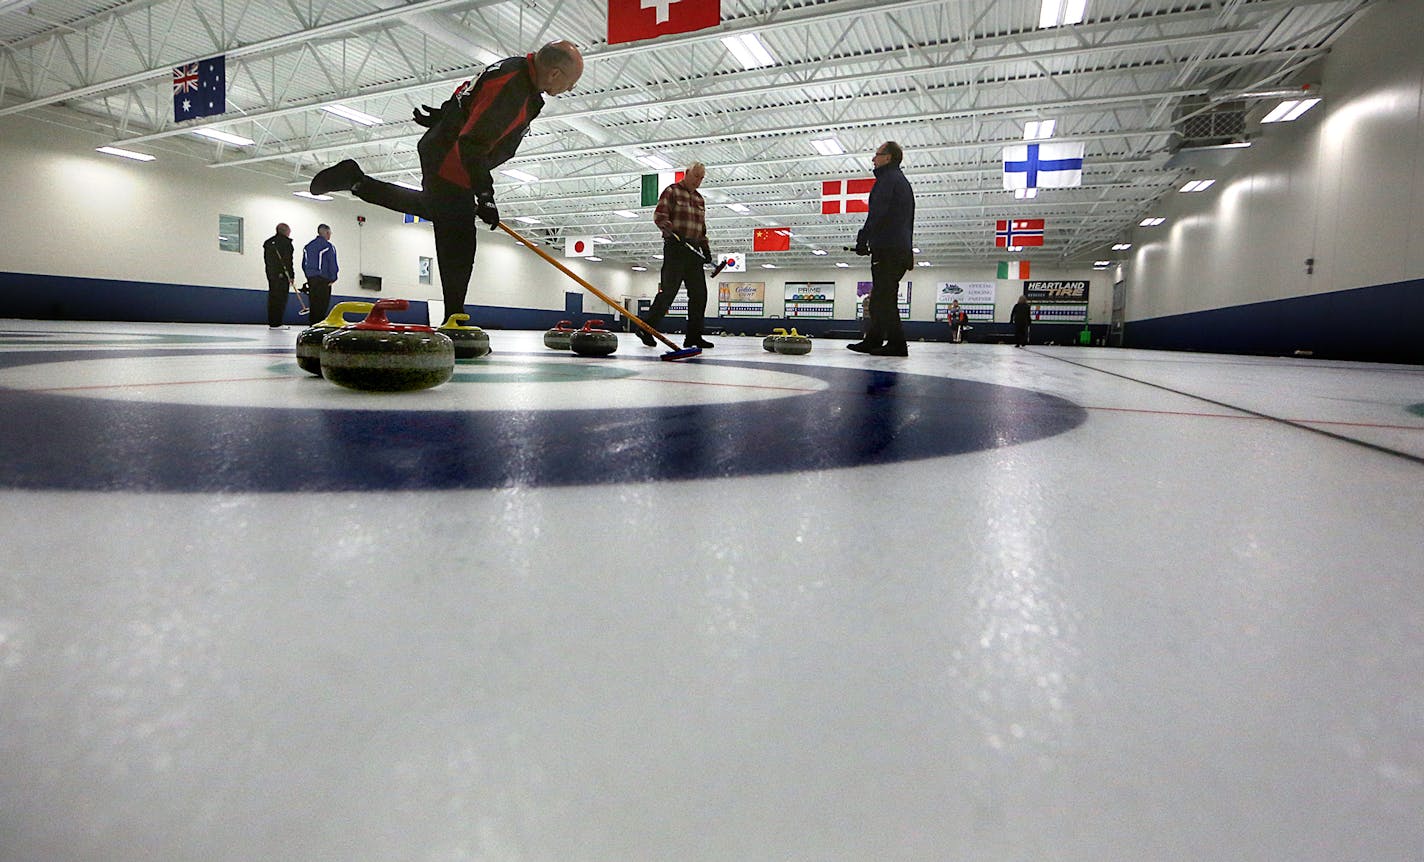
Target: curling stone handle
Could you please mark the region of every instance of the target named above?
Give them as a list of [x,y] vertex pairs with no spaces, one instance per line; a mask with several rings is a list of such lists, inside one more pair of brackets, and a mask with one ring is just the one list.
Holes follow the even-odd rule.
[[376,302],[367,316],[363,323],[383,328],[392,326],[385,313],[389,310],[406,310],[409,306],[408,301],[401,299],[383,299]]
[[332,308],[328,315],[319,325],[326,327],[338,328],[346,324],[345,315],[349,313],[369,313],[372,308],[372,303],[363,301],[345,301],[337,304]]
[[585,322],[583,326],[582,331],[586,332],[593,331],[593,327],[595,324],[601,327],[605,326],[605,322],[600,319],[592,319]]
[[441,328],[464,328],[460,325],[469,320],[470,316],[465,313],[456,313],[449,315],[447,320]]

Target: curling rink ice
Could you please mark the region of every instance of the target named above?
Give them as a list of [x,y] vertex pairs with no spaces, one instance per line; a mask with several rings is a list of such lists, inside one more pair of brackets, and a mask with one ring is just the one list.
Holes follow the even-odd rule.
[[805,358],[769,354],[755,338],[724,338],[693,362],[667,363],[626,333],[613,357],[589,360],[544,350],[539,332],[491,331],[492,357],[460,362],[450,384],[415,394],[354,393],[300,372],[291,353],[298,328],[0,321],[0,852],[2,862],[469,860],[889,860],[1419,862],[1424,853],[1424,375],[1420,367],[1073,347],[913,344],[908,359],[862,357],[824,339]]

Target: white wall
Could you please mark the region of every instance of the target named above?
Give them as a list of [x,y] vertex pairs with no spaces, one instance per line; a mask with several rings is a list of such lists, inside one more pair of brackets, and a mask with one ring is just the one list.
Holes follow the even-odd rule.
[[[1417,46],[1424,37],[1424,4],[1416,0],[1386,0],[1368,9],[1336,42],[1323,67],[1323,102],[1296,122],[1260,126],[1260,136],[1225,169],[1201,170],[1196,176],[1217,178],[1216,186],[1201,194],[1170,193],[1154,213],[1169,218],[1160,228],[1137,228],[1133,233],[1134,250],[1127,266],[1127,318],[1135,320],[1424,278],[1424,123],[1424,55]],[[1306,258],[1315,258],[1314,274],[1306,274]]]

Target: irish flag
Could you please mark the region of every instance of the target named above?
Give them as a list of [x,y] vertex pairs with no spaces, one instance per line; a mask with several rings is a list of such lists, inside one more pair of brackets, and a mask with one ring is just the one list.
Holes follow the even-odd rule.
[[1030,263],[1026,261],[999,261],[997,275],[998,279],[1017,280],[1030,278]]
[[641,206],[655,206],[663,190],[668,186],[683,179],[686,171],[671,171],[654,174],[646,174],[641,177]]

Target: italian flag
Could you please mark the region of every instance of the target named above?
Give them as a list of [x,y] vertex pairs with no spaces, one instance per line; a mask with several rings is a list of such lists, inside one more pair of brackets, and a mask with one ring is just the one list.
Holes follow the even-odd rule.
[[658,201],[663,190],[668,186],[683,179],[685,175],[685,171],[669,172],[641,175],[641,206],[655,206]]
[[998,265],[997,278],[1001,279],[1016,280],[1029,278],[1030,266],[1029,261],[999,261]]

